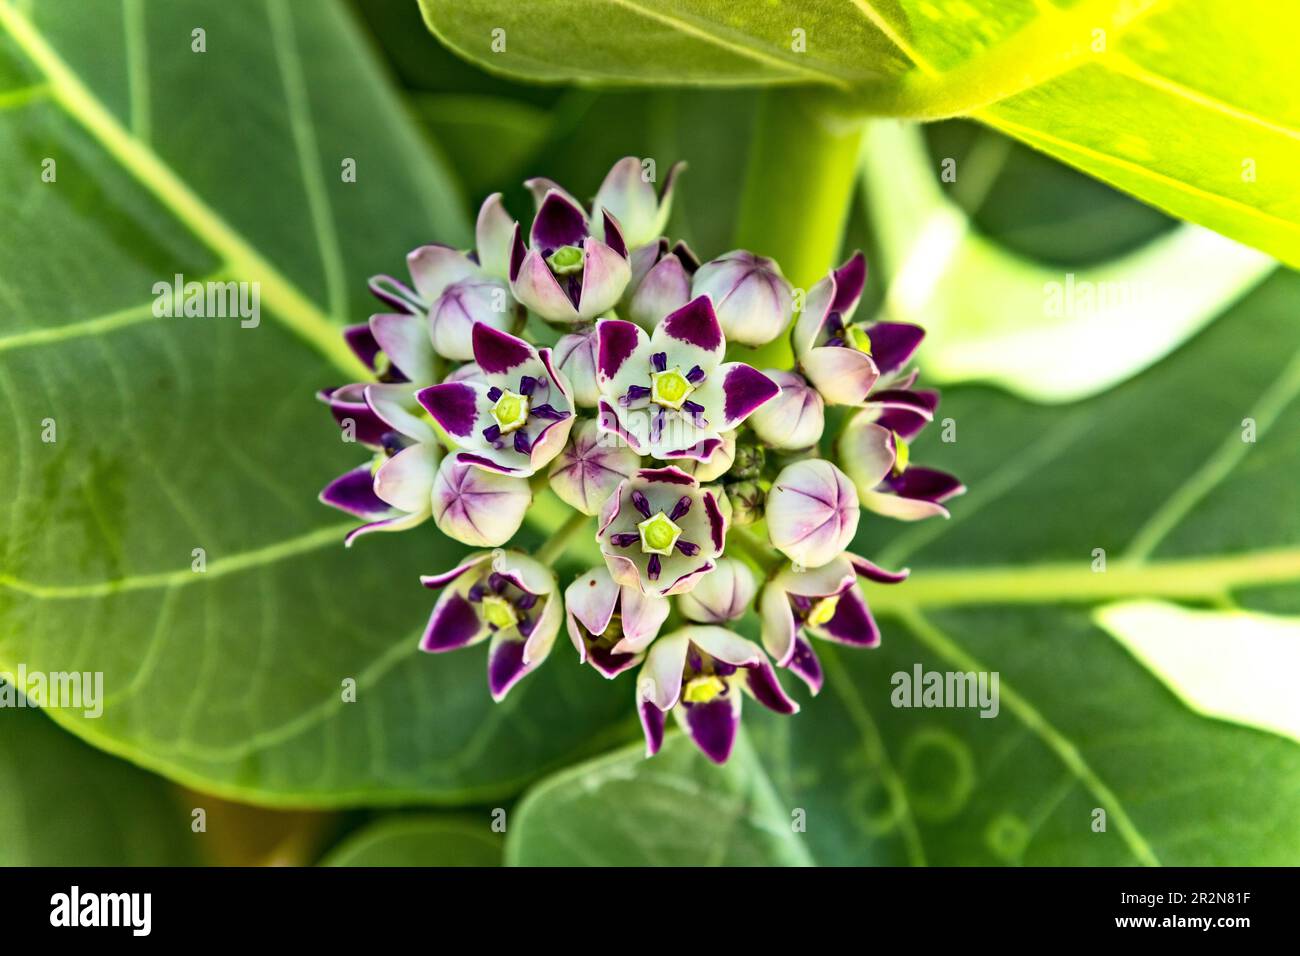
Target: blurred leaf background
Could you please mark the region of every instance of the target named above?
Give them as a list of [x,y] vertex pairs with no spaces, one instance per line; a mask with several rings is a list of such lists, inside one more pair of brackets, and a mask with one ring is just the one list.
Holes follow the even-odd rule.
[[[486,698],[479,653],[423,658],[413,647],[430,603],[414,576],[451,563],[457,550],[430,528],[341,551],[339,526],[313,496],[350,459],[310,392],[344,379],[318,347],[327,329],[367,315],[366,275],[400,271],[404,251],[424,241],[466,242],[477,203],[499,189],[516,216],[531,209],[520,179],[545,174],[586,198],[621,155],[689,161],[668,231],[708,257],[734,247],[761,90],[716,88],[610,90],[517,82],[470,65],[429,36],[414,0],[100,3],[84,18],[50,4],[6,0],[37,37],[16,37],[10,17],[0,52],[0,364],[4,485],[15,490],[0,531],[0,668],[104,670],[110,699],[104,719],[0,709],[0,863],[655,864],[1253,864],[1294,862],[1300,849],[1300,762],[1284,688],[1271,718],[1200,706],[1177,647],[1136,646],[1108,608],[1138,597],[1183,614],[1258,616],[1273,630],[1300,612],[1297,278],[1257,251],[1180,222],[983,124],[873,122],[843,245],[866,248],[873,271],[861,312],[913,319],[932,328],[921,365],[942,378],[956,443],[928,434],[913,457],[958,472],[971,489],[947,524],[908,526],[864,519],[858,549],[915,572],[904,588],[872,591],[886,639],[871,653],[827,651],[828,687],[793,720],[749,712],[736,760],[718,771],[675,738],[656,761],[642,761],[629,689],[579,669],[560,646],[550,663],[498,708]],[[176,273],[249,275],[284,290],[256,332],[191,323],[182,332],[138,314],[153,282]],[[890,708],[890,674],[926,669],[995,669],[1002,675],[1002,714]],[[1044,313],[1045,285],[1068,277],[1154,283],[1141,311],[1057,322]],[[42,42],[83,82],[124,136],[78,120],[38,62]],[[140,179],[131,142],[142,143],[213,216],[187,216],[176,191]],[[1248,625],[1224,629],[1223,660],[1272,661]],[[211,553],[209,579],[191,584],[189,552],[201,544]],[[207,28],[209,50],[200,61],[187,45],[194,25]],[[61,422],[57,446],[36,441],[45,414]],[[338,183],[339,156],[358,158],[358,183]],[[44,156],[59,157],[58,186],[38,182]],[[338,703],[342,678],[358,679],[358,703]],[[1210,223],[1282,256],[1276,241]],[[208,832],[193,834],[191,812],[207,807]],[[1093,548],[1111,556],[1106,574],[1092,573]],[[1240,441],[1246,417],[1259,426],[1255,445]]]

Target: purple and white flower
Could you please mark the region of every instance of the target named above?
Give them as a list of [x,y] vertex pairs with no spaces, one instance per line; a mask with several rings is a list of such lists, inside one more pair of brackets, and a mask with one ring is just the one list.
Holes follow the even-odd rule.
[[742,694],[746,694],[778,714],[797,714],[799,707],[784,691],[768,658],[759,646],[717,626],[689,626],[659,638],[651,647],[637,679],[636,702],[647,746],[647,757],[656,754],[663,743],[666,714],[671,711],[679,725],[711,762],[725,763],[733,747],[741,715]]
[[726,526],[722,511],[714,492],[702,488],[697,480],[674,467],[642,469],[621,483],[602,508],[597,539],[614,582],[639,589],[645,593],[665,597],[690,591],[702,576],[712,571],[724,548]]
[[708,298],[701,295],[663,319],[649,335],[636,324],[620,320],[602,320],[597,327],[597,378],[601,393],[598,420],[602,429],[620,436],[636,453],[662,459],[687,458],[708,461],[722,442],[722,433],[735,428],[780,391],[771,379],[744,363],[722,363],[726,341]]
[[551,488],[564,502],[585,514],[596,515],[624,479],[631,477],[640,467],[641,459],[629,448],[599,430],[594,420],[588,419],[577,424],[569,442],[551,464],[548,476]]
[[415,527],[429,518],[433,509],[432,490],[441,454],[434,429],[421,412],[411,383],[359,383],[319,393],[349,437],[372,452],[372,459],[331,481],[321,492],[318,500],[363,520],[363,524],[348,533],[344,540],[349,547],[359,535],[380,531],[400,531]]
[[777,476],[767,496],[765,513],[771,543],[793,562],[805,568],[819,567],[835,559],[848,547],[856,532],[860,518],[858,494],[849,478],[833,464],[823,459],[807,459],[787,465]]
[[[505,331],[520,313],[507,284],[510,251],[516,225],[503,208],[501,194],[493,194],[483,203],[477,220],[475,252],[465,253],[445,245],[422,245],[406,257],[414,289],[388,275],[373,276],[369,285],[378,298],[401,311],[372,317],[371,327],[387,355],[410,380],[428,384],[435,378],[424,370],[409,368],[404,359],[424,350],[458,361],[472,358],[471,330],[477,322]],[[419,322],[404,321],[414,316]]]
[[430,589],[444,589],[436,603],[420,643],[421,650],[434,653],[454,650],[490,639],[488,658],[488,683],[492,697],[499,702],[518,681],[542,663],[551,650],[560,627],[562,612],[553,574],[541,564],[513,550],[471,554],[456,567],[440,575],[422,576],[420,582]]
[[845,554],[818,568],[800,571],[787,565],[766,585],[760,598],[763,645],[779,667],[788,668],[805,682],[815,695],[824,681],[821,666],[809,640],[811,636],[854,647],[876,647],[880,641],[880,632],[858,583],[858,575],[879,583],[896,584],[906,579],[909,571],[890,572],[857,555]]
[[666,598],[644,594],[640,588],[617,584],[604,566],[591,570],[575,579],[565,591],[567,631],[582,663],[589,663],[606,678],[612,678],[641,662],[645,651],[658,634],[670,611],[670,602]]
[[691,287],[691,295],[709,295],[728,341],[754,346],[764,345],[781,335],[789,325],[793,314],[793,290],[775,261],[743,250],[734,250],[703,264],[694,275]]
[[702,577],[692,591],[677,596],[677,607],[686,618],[697,623],[721,625],[741,617],[749,607],[757,592],[757,583],[749,566],[734,558],[720,558],[714,571]]
[[937,392],[925,390],[892,390],[884,401],[877,401],[879,394],[850,420],[839,440],[840,459],[857,489],[863,507],[882,515],[908,521],[918,520],[938,515],[946,518],[950,515],[943,503],[965,491],[964,484],[947,472],[910,464],[910,443],[933,417],[939,397]]
[[916,325],[889,322],[853,323],[852,319],[864,289],[867,272],[865,258],[858,251],[842,266],[832,271],[809,291],[795,328],[794,343],[796,357],[804,374],[829,404],[861,405],[875,388],[906,387],[904,369],[922,340],[925,332]]
[[509,263],[510,287],[516,299],[547,321],[568,325],[591,320],[615,307],[630,279],[629,253],[617,219],[607,210],[598,211],[595,230],[580,204],[558,188],[550,188],[541,201],[530,232],[529,245],[525,245],[520,227],[515,227]]
[[801,449],[813,447],[821,438],[825,425],[824,399],[800,374],[768,369],[763,372],[780,386],[781,391],[778,396],[754,413],[748,423],[758,437],[769,446],[780,449]]
[[530,476],[553,460],[563,448],[574,422],[574,408],[567,380],[554,369],[550,348],[536,349],[526,341],[479,323],[473,330],[474,359],[483,373],[483,382],[456,380],[420,390],[417,400],[460,450],[459,461],[521,477]]

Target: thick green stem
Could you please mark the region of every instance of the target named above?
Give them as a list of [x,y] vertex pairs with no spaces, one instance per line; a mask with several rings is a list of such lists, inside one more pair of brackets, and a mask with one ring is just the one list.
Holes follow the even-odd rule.
[[[795,288],[808,290],[836,263],[856,183],[857,158],[866,121],[837,114],[825,94],[804,90],[773,90],[764,94],[759,110],[741,206],[737,234],[737,246],[776,259]],[[734,346],[734,357],[762,368],[790,368],[794,360],[787,334],[756,350]]]
[[728,530],[729,542],[737,546],[756,566],[764,575],[769,577],[782,565],[782,559],[768,545],[766,541],[762,540],[744,527],[733,527]]
[[535,560],[544,565],[551,565],[559,556],[563,554],[571,538],[585,527],[592,520],[590,516],[575,511],[540,547],[533,556]]

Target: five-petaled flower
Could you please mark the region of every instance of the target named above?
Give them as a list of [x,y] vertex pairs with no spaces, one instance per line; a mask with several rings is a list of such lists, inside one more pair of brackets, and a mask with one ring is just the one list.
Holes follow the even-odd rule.
[[852,647],[874,647],[880,643],[880,632],[857,582],[859,575],[875,582],[894,584],[906,579],[909,571],[890,572],[857,555],[847,553],[818,568],[803,571],[787,565],[763,588],[759,605],[762,622],[762,643],[779,667],[787,668],[803,680],[815,695],[820,689],[823,677],[820,663],[808,639],[809,635]]
[[474,355],[483,380],[447,382],[420,390],[417,399],[460,450],[459,461],[522,477],[530,476],[561,453],[574,422],[573,403],[566,379],[554,369],[549,348],[537,349],[522,339],[479,323],[473,330]]
[[641,662],[646,649],[657,636],[670,611],[670,602],[662,597],[643,593],[639,587],[618,584],[604,566],[578,576],[565,591],[566,619],[568,633],[581,662],[588,662],[607,678],[612,678]]
[[488,655],[488,682],[491,695],[499,702],[519,680],[542,663],[552,648],[560,626],[562,614],[553,573],[539,562],[512,550],[471,554],[457,566],[439,575],[421,576],[421,583],[431,589],[444,589],[435,605],[420,643],[421,650],[434,653],[455,650],[491,639]]
[[594,319],[616,306],[630,279],[629,253],[617,220],[606,208],[598,211],[599,239],[580,204],[558,189],[550,189],[540,203],[530,233],[529,245],[525,245],[520,227],[516,226],[510,255],[509,274],[512,293],[520,302],[546,320],[566,325]]
[[650,757],[660,749],[664,738],[665,716],[671,710],[676,721],[709,759],[721,765],[731,753],[741,716],[742,692],[775,712],[788,715],[798,712],[798,706],[784,691],[767,656],[759,646],[723,628],[712,626],[689,626],[659,638],[651,647],[637,679],[637,707]]
[[829,404],[861,405],[875,388],[908,387],[915,375],[905,375],[903,370],[922,340],[925,332],[916,325],[888,322],[854,323],[852,319],[864,289],[866,277],[866,259],[858,252],[839,268],[832,271],[809,291],[794,331],[794,348],[801,369]]
[[636,453],[660,459],[692,458],[707,462],[723,443],[722,433],[740,425],[750,414],[777,395],[780,386],[744,362],[722,363],[726,343],[709,298],[701,295],[664,318],[648,336],[639,326],[623,320],[602,320],[597,327],[597,377],[601,395],[598,409],[600,428],[620,436]]
[[871,401],[850,420],[840,438],[839,449],[847,473],[856,486],[862,505],[873,512],[893,518],[912,521],[934,516],[949,517],[943,502],[966,491],[964,485],[954,476],[944,471],[910,464],[910,443],[932,418],[938,403],[938,392],[925,390],[895,390],[886,402]]
[[[429,518],[433,508],[432,491],[441,455],[431,423],[423,416],[415,397],[416,386],[408,382],[354,383],[318,393],[318,397],[327,404],[347,439],[369,449],[372,459],[332,480],[319,494],[320,501],[362,519],[364,523],[347,534],[344,541],[349,547],[358,536],[375,531],[400,531],[415,527]],[[382,353],[372,338],[355,333],[355,326],[349,341],[374,364]]]
[[645,593],[664,597],[689,591],[702,576],[712,571],[724,548],[726,528],[723,513],[713,491],[702,488],[697,480],[677,468],[671,466],[654,469],[642,469],[620,484],[601,509],[598,540],[612,579],[622,585],[640,588]]

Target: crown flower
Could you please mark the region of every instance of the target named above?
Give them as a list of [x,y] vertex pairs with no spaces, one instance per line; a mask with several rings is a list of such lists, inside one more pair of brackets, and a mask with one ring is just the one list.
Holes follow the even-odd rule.
[[865,286],[867,269],[865,259],[859,251],[840,267],[832,271],[810,290],[795,328],[794,341],[796,355],[805,375],[829,404],[859,405],[866,401],[873,389],[889,387],[904,380],[904,369],[923,339],[924,331],[916,325],[889,322],[855,323],[853,317]]
[[863,507],[884,516],[910,521],[936,516],[948,517],[949,513],[943,503],[966,490],[959,479],[943,471],[910,464],[910,443],[932,418],[939,399],[938,392],[901,390],[891,394],[885,401],[871,402],[850,420],[840,438],[840,457],[858,491]]
[[420,390],[417,400],[460,450],[459,460],[488,469],[527,478],[551,461],[563,448],[574,422],[574,408],[567,380],[554,369],[550,349],[537,349],[528,342],[480,323],[473,330],[475,364],[482,373],[482,381],[446,382]]
[[444,574],[420,577],[425,587],[444,590],[432,612],[419,647],[429,653],[446,652],[473,645],[490,638],[488,657],[488,680],[491,696],[500,702],[517,682],[546,660],[559,630],[562,613],[555,593],[555,576],[539,562],[514,551],[476,553]]
[[[420,583],[440,591],[418,647],[432,654],[487,644],[488,691],[496,701],[548,658],[562,625],[579,659],[604,679],[631,681],[648,757],[658,752],[669,732],[684,734],[711,762],[724,763],[733,752],[745,696],[787,717],[800,710],[781,683],[787,674],[815,697],[824,682],[816,641],[866,650],[883,640],[867,599],[877,586],[904,586],[910,572],[886,570],[859,554],[855,539],[863,522],[948,516],[947,503],[965,488],[948,473],[912,464],[911,446],[937,414],[939,393],[919,387],[911,362],[924,334],[917,325],[855,320],[868,273],[860,252],[816,282],[801,303],[776,260],[737,249],[704,261],[688,246],[665,235],[679,163],[657,187],[652,162],[626,157],[612,167],[588,208],[550,179],[526,181],[538,207],[527,236],[494,194],[481,206],[474,251],[425,244],[408,256],[412,287],[382,275],[371,286],[393,309],[342,331],[372,379],[318,392],[348,442],[369,455],[327,484],[320,500],[361,520],[346,537],[415,528],[480,549]],[[729,347],[762,347],[762,369],[728,358]],[[740,636],[758,618],[759,643]]]
[[589,663],[606,678],[612,678],[643,661],[645,650],[657,636],[671,609],[670,602],[664,598],[643,593],[639,587],[618,584],[603,566],[576,578],[565,591],[567,631],[582,663]]
[[691,590],[702,576],[713,570],[724,549],[726,526],[722,511],[714,492],[702,488],[697,480],[676,467],[642,469],[620,483],[601,510],[598,541],[612,578],[620,584],[640,588],[644,593],[667,597]]
[[760,599],[763,645],[779,667],[787,668],[806,683],[814,695],[820,690],[823,678],[821,667],[808,636],[854,647],[874,647],[880,643],[880,632],[857,582],[859,575],[877,583],[896,584],[906,579],[909,571],[889,572],[856,555],[844,554],[819,568],[799,571],[791,566],[784,567],[764,589]]
[[666,714],[671,711],[676,721],[708,758],[718,764],[725,763],[732,750],[741,715],[742,696],[746,694],[776,713],[790,715],[798,712],[798,705],[785,693],[768,658],[760,647],[723,628],[693,625],[664,636],[653,644],[637,679],[637,703],[649,756],[656,754],[663,742]]
[[511,290],[518,301],[547,321],[568,326],[593,319],[614,307],[622,296],[630,278],[629,252],[618,221],[606,207],[597,211],[594,227],[582,206],[564,191],[550,187],[541,200],[525,246],[520,226],[514,228],[508,271]]
[[638,453],[660,459],[691,458],[707,462],[723,443],[722,433],[735,428],[780,391],[776,383],[746,364],[721,362],[727,344],[709,298],[701,295],[665,317],[649,335],[636,324],[620,320],[603,320],[597,324],[597,377],[601,395],[598,407],[600,428],[618,436]]

